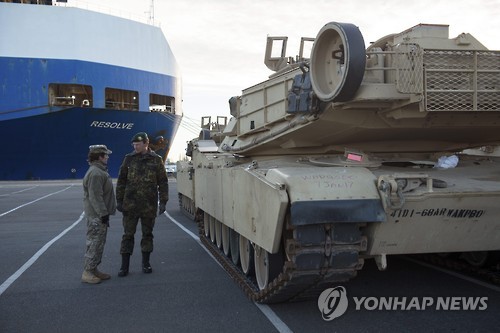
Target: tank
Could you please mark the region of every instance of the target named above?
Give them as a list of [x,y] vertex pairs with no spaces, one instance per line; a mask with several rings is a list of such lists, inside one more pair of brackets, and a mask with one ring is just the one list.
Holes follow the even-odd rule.
[[[201,240],[253,301],[267,303],[302,300],[316,297],[325,289],[354,278],[367,260],[374,260],[381,271],[387,268],[387,255],[438,253],[460,253],[472,263],[480,265],[486,254],[500,250],[500,157],[486,154],[486,147],[497,147],[500,141],[500,52],[489,50],[467,32],[450,39],[448,24],[420,24],[402,32],[383,37],[366,48],[362,33],[351,23],[330,22],[322,27],[315,38],[302,38],[299,54],[294,57],[285,57],[287,37],[267,37],[265,64],[274,72],[267,80],[243,90],[241,95],[229,99],[230,117],[203,117],[199,137],[189,142],[187,149],[188,161],[177,162],[177,184],[181,209],[199,223]],[[313,43],[310,55],[303,55],[308,43]],[[477,150],[484,154],[471,155],[464,152]]]

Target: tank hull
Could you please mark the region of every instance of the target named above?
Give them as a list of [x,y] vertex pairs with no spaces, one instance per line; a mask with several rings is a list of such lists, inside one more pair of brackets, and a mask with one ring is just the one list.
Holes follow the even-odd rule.
[[[500,247],[500,222],[498,218],[500,211],[498,204],[500,197],[500,185],[498,178],[499,162],[498,158],[487,158],[461,155],[458,167],[450,169],[440,169],[434,168],[423,171],[429,178],[445,182],[447,187],[443,188],[428,188],[423,186],[408,193],[404,194],[404,203],[399,209],[387,209],[387,223],[368,225],[363,231],[370,240],[367,255],[456,252],[483,251],[498,251]],[[387,170],[380,169],[373,172],[379,177],[399,172],[393,168]]]
[[[278,252],[286,214],[290,216],[291,226],[336,223],[364,223],[362,230],[368,241],[368,249],[362,253],[368,256],[387,254],[403,254],[500,250],[500,207],[496,203],[500,201],[500,183],[495,180],[500,169],[500,159],[466,156],[461,156],[460,165],[453,169],[427,168],[432,161],[428,161],[424,169],[417,168],[411,163],[406,167],[380,166],[376,168],[329,166],[315,166],[308,163],[310,156],[286,156],[238,161],[230,154],[209,153],[197,156],[193,158],[192,180],[188,180],[188,168],[178,167],[179,193],[193,200],[195,206],[271,253]],[[404,200],[403,204],[397,207],[384,207],[385,194],[377,188],[377,180],[389,177],[400,179],[416,179],[421,183],[418,187],[391,200]],[[428,177],[446,183],[446,188],[429,187],[425,181]]]
[[[429,168],[433,160],[410,161],[399,156],[371,156],[370,163],[376,167],[345,165],[318,166],[318,156],[278,156],[247,159],[224,153],[201,153],[195,151],[191,162],[178,167],[179,191],[181,206],[200,222],[200,234],[206,244],[233,275],[247,285],[246,292],[253,300],[269,303],[309,298],[317,295],[309,293],[311,289],[318,290],[332,283],[352,279],[362,267],[366,259],[374,258],[381,270],[387,267],[386,255],[485,251],[500,251],[500,224],[499,215],[500,183],[496,181],[500,163],[500,159],[468,156],[460,156],[460,164],[454,169]],[[236,241],[241,247],[241,238],[250,242],[254,265],[258,265],[257,252],[283,258],[273,282],[260,287],[241,277],[241,268],[231,263],[232,252],[224,237],[224,229],[239,236]],[[406,182],[407,188],[399,193],[392,193],[382,185],[391,181]],[[342,161],[342,155],[322,155],[322,161]],[[255,271],[256,280],[263,274],[267,280],[269,272]],[[284,285],[282,291],[276,285]]]

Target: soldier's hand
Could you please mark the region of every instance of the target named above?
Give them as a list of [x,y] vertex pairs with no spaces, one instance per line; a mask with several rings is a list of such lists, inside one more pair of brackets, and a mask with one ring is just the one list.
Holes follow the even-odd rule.
[[109,215],[106,215],[101,217],[101,222],[104,224],[109,225]]
[[166,204],[164,203],[160,203],[159,207],[159,211],[158,216],[162,215],[165,212],[166,208]]
[[123,211],[122,203],[117,203],[116,209],[120,212],[124,212]]

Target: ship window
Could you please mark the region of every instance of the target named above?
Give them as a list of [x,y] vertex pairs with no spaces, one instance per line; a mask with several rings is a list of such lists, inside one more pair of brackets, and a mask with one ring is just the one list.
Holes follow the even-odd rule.
[[164,112],[175,113],[175,98],[170,96],[154,94],[150,94],[149,100],[149,108],[151,112]]
[[92,87],[88,85],[76,84],[62,84],[51,83],[49,86],[49,90],[48,94],[49,98],[49,106],[78,106],[91,107],[93,103],[92,92]]
[[[0,2],[13,3],[31,4],[38,5],[52,5],[52,0],[0,0]],[[67,0],[57,0],[57,2],[67,2]]]
[[107,108],[121,110],[131,110],[138,111],[139,107],[139,95],[137,91],[124,90],[120,89],[110,88],[105,88],[105,107]]

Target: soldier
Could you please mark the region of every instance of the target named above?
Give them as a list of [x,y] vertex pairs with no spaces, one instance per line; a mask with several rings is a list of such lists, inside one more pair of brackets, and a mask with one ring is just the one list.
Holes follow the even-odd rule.
[[84,210],[87,224],[86,247],[86,252],[84,258],[84,270],[82,276],[82,282],[93,284],[99,283],[110,278],[109,274],[100,272],[97,268],[101,261],[109,225],[109,216],[115,214],[116,208],[116,204],[115,195],[111,178],[107,171],[107,164],[109,156],[112,152],[104,145],[93,145],[89,147],[88,160],[90,166],[83,179],[84,199]]
[[129,269],[130,256],[132,255],[134,247],[134,237],[139,219],[141,220],[142,234],[141,246],[142,256],[142,269],[144,273],[151,273],[150,255],[153,250],[153,229],[157,210],[160,215],[164,213],[168,199],[168,179],[162,158],[149,148],[149,139],[146,133],[140,132],[133,136],[132,141],[134,151],[126,155],[120,168],[116,187],[117,209],[123,213],[123,221],[124,233],[122,239],[120,251],[122,258],[122,264],[118,276],[122,277],[127,276]]

